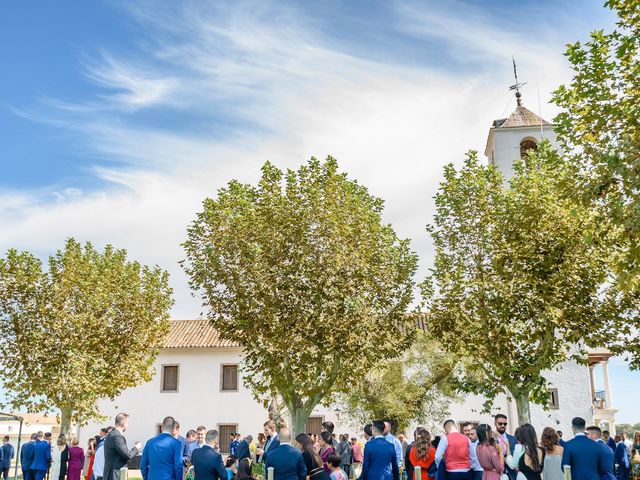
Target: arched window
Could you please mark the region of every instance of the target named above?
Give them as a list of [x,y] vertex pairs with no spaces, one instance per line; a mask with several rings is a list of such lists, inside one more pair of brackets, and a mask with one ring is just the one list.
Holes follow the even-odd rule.
[[534,140],[530,139],[525,139],[520,142],[520,156],[522,160],[526,155],[529,150],[533,150],[536,151],[537,149],[537,144]]

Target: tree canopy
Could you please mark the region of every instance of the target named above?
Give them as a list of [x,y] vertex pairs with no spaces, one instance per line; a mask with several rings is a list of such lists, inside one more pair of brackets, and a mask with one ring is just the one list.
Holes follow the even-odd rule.
[[597,209],[598,221],[605,227],[607,247],[613,255],[613,280],[620,289],[613,302],[628,309],[631,317],[621,317],[607,329],[597,341],[617,354],[633,352],[631,366],[640,368],[640,339],[633,327],[640,300],[640,31],[640,2],[636,0],[609,0],[605,4],[618,14],[617,28],[607,34],[603,29],[592,32],[588,41],[569,44],[566,55],[574,71],[574,76],[570,84],[561,86],[555,93],[554,102],[564,109],[556,118],[558,137],[567,153],[566,159],[573,172],[566,185],[568,193]]
[[449,403],[456,398],[455,384],[452,380],[456,377],[455,372],[458,363],[457,358],[443,350],[438,342],[425,332],[418,332],[414,344],[399,357],[382,362],[375,366],[341,398],[345,414],[360,427],[373,419],[384,419],[390,421],[394,432],[404,432],[413,421],[425,424],[430,428],[440,427],[442,419],[447,416]]
[[64,249],[49,257],[48,270],[43,270],[42,261],[32,254],[11,249],[4,258],[0,258],[0,347],[3,353],[0,357],[0,378],[6,389],[7,403],[14,408],[26,407],[30,411],[60,410],[62,432],[67,433],[71,420],[80,423],[101,416],[96,402],[102,398],[114,398],[124,390],[151,379],[154,356],[168,329],[168,316],[172,302],[167,273],[157,267],[151,268],[127,260],[125,251],[107,246],[101,254],[88,242],[83,246],[73,239],[68,239]]
[[433,225],[428,228],[435,245],[435,264],[422,289],[429,308],[429,327],[432,334],[441,341],[444,348],[472,356],[476,360],[466,366],[468,374],[462,385],[465,390],[485,394],[488,405],[499,392],[509,393],[516,399],[520,423],[529,422],[529,400],[544,404],[547,399],[547,382],[543,373],[573,356],[580,359],[580,348],[591,333],[602,331],[604,316],[617,313],[602,294],[607,278],[607,251],[595,242],[597,228],[592,210],[563,196],[561,185],[568,173],[560,156],[544,141],[537,152],[530,152],[524,161],[515,163],[513,177],[508,186],[495,167],[482,165],[473,151],[458,172],[451,164],[445,168],[444,180],[435,198],[436,212]]
[[410,343],[415,321],[405,313],[412,299],[413,280],[417,259],[407,240],[399,239],[392,227],[382,221],[383,201],[369,193],[366,188],[338,171],[337,161],[329,156],[324,163],[314,158],[297,170],[284,173],[270,163],[263,165],[261,178],[256,186],[233,181],[218,191],[217,197],[205,199],[202,210],[188,229],[184,267],[189,276],[192,288],[200,292],[209,317],[221,336],[238,342],[244,348],[244,379],[257,398],[268,398],[274,393],[281,398],[291,416],[293,431],[303,432],[308,416],[319,402],[326,401],[336,392],[343,391],[381,360],[398,356]]

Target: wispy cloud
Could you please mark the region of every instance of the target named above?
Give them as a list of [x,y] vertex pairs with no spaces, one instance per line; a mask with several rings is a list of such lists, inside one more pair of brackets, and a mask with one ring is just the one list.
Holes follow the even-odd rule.
[[[546,37],[531,46],[530,37],[541,32],[504,27],[492,16],[466,5],[467,17],[460,17],[460,3],[429,4],[403,2],[386,4],[385,17],[369,19],[387,29],[377,42],[353,49],[369,20],[354,23],[354,31],[337,33],[302,6],[265,2],[135,2],[124,8],[138,22],[140,35],[126,52],[114,50],[82,51],[79,71],[101,91],[93,97],[68,100],[49,99],[18,111],[23,117],[53,125],[85,151],[92,171],[107,184],[97,190],[78,185],[60,185],[35,192],[7,193],[12,200],[0,205],[0,223],[10,222],[12,228],[0,230],[0,248],[19,246],[45,253],[54,249],[69,235],[127,247],[138,259],[170,268],[178,300],[174,312],[181,317],[196,316],[200,309],[190,297],[184,277],[177,266],[186,225],[198,211],[200,201],[231,178],[254,182],[267,158],[284,167],[294,167],[311,156],[336,155],[344,169],[387,200],[386,216],[422,256],[422,276],[433,252],[423,227],[431,219],[432,203],[444,163],[461,162],[467,148],[482,149],[490,122],[502,112],[509,97],[510,58],[513,51],[522,52],[521,65],[531,81],[539,77],[544,104],[551,89],[569,75],[554,37]],[[440,55],[417,61],[404,55],[404,50],[420,48],[424,40],[433,41]],[[398,37],[392,62],[382,38]],[[460,67],[460,62],[475,65],[472,69]],[[550,25],[533,27],[551,30]],[[387,56],[378,54],[385,47]]]

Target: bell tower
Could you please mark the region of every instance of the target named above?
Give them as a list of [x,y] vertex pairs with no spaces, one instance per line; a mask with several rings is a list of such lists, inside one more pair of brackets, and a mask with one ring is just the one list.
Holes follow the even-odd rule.
[[513,162],[524,157],[529,149],[537,149],[539,142],[543,139],[549,140],[553,147],[558,148],[556,136],[553,125],[523,106],[520,88],[527,83],[519,83],[514,59],[513,64],[516,83],[509,88],[515,91],[517,107],[508,118],[494,120],[488,136],[485,153],[490,164],[495,165],[508,181],[513,175]]

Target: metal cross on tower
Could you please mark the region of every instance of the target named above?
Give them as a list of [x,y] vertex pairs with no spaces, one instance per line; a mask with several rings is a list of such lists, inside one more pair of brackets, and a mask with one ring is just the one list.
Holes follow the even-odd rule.
[[511,91],[515,90],[515,94],[518,106],[521,106],[521,96],[522,96],[519,90],[520,88],[521,87],[527,84],[527,82],[521,83],[518,82],[517,70],[516,65],[515,59],[512,56],[513,68],[514,70],[515,84],[509,87],[510,92]]

